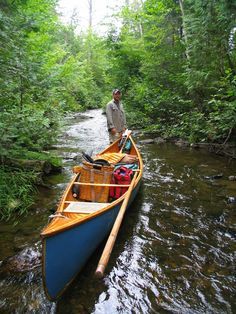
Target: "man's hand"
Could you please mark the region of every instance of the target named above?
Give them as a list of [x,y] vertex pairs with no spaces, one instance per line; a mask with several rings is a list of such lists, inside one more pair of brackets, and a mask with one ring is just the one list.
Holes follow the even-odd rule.
[[115,135],[117,132],[116,128],[113,128],[110,130],[113,135]]

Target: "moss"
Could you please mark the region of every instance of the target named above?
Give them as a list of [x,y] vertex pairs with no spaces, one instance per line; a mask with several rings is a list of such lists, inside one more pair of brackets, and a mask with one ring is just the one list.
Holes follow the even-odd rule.
[[62,161],[59,157],[52,154],[53,153],[43,152],[25,151],[26,152],[21,152],[21,155],[19,156],[18,157],[22,158],[20,159],[36,160],[47,161],[51,164],[56,167],[61,167],[62,165]]

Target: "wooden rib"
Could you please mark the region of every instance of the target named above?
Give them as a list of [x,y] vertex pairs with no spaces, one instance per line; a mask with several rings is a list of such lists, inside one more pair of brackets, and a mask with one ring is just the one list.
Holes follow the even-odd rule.
[[[132,170],[134,172],[138,172],[142,170],[138,169],[129,169]],[[120,165],[123,166],[125,167],[125,164],[122,164],[124,165]]]

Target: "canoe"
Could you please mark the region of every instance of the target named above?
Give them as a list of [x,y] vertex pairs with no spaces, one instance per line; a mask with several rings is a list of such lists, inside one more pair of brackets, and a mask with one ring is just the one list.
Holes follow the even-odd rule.
[[[132,183],[131,192],[127,207],[129,207],[136,195],[140,186],[143,170],[143,164],[141,156],[131,135],[129,138],[131,146],[129,153],[122,153],[119,139],[94,157],[99,162],[95,165],[91,163],[85,162],[78,166],[74,167],[74,174],[63,195],[56,211],[52,216],[50,221],[41,233],[42,245],[42,273],[44,290],[48,299],[52,301],[58,299],[79,273],[99,244],[109,235],[126,195],[128,191],[124,192],[118,199],[112,199],[109,195],[111,188],[128,188],[129,184],[124,185],[120,184],[112,183],[110,179],[115,167],[123,161],[122,156],[135,158],[136,169],[132,171],[137,172]],[[107,160],[111,166],[102,165],[98,164],[102,161]],[[104,182],[104,172],[108,174]],[[75,197],[75,187],[80,188],[76,190],[77,195]],[[101,182],[101,173],[103,173],[103,177]],[[91,182],[91,172],[93,179]]]

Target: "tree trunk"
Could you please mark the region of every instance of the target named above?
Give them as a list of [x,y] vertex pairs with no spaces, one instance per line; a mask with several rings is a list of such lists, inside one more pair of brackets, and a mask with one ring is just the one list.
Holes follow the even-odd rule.
[[93,6],[92,0],[88,0],[89,12],[89,30],[93,29],[92,28],[92,19],[93,8],[92,4]]
[[182,16],[182,28],[183,36],[185,44],[185,51],[186,57],[189,61],[188,43],[187,35],[186,33],[185,16],[183,1],[184,0],[179,0],[180,8]]

